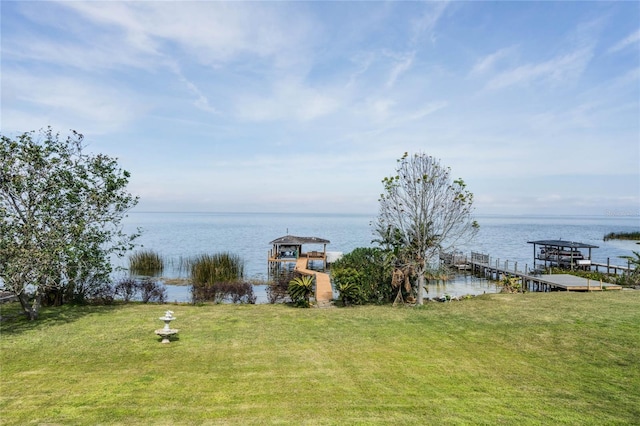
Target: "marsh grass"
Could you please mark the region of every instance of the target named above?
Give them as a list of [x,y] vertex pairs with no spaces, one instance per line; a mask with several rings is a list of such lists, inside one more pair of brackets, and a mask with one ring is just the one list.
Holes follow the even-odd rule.
[[196,257],[190,262],[191,277],[193,284],[213,284],[217,282],[234,281],[242,279],[244,275],[244,262],[239,256],[229,253],[218,253],[213,255],[205,254]]
[[625,240],[640,241],[640,231],[636,232],[619,232],[621,233],[612,232],[604,236],[603,240],[606,241],[614,239],[623,240]]
[[1,323],[0,358],[0,409],[3,425],[46,424],[315,424],[330,425],[353,424],[637,424],[640,414],[640,291],[587,293],[566,292],[487,295],[460,302],[425,305],[421,308],[393,308],[385,305],[338,309],[294,309],[285,305],[168,305],[177,319],[171,325],[181,331],[169,345],[160,344],[153,331],[162,325],[158,318],[166,308],[140,304],[44,308],[39,322],[28,322],[19,317]]
[[164,260],[157,252],[150,250],[144,250],[133,253],[129,258],[129,267],[130,273],[134,275],[154,277],[162,274],[164,267]]

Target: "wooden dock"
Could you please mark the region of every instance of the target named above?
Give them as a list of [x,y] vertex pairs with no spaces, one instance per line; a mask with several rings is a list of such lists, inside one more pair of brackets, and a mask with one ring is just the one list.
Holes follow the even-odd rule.
[[588,291],[619,290],[623,289],[620,285],[605,283],[601,281],[595,281],[568,274],[540,274],[535,271],[529,271],[526,265],[524,271],[518,271],[517,266],[517,262],[512,262],[513,269],[509,269],[509,262],[505,261],[504,266],[500,266],[499,261],[492,263],[488,255],[476,253],[472,253],[471,258],[468,262],[472,271],[489,279],[499,281],[507,276],[509,278],[514,277],[520,279],[525,290],[532,291]]
[[309,258],[306,257],[297,259],[295,269],[295,271],[301,273],[301,274],[315,277],[315,299],[318,304],[331,301],[333,298],[333,292],[330,280],[329,274],[308,269],[307,269]]

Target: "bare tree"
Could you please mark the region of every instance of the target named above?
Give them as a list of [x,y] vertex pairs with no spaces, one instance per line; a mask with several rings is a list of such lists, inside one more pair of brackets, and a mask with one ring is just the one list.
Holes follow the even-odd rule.
[[398,161],[395,176],[383,178],[384,191],[379,198],[379,214],[374,226],[374,231],[382,245],[393,251],[396,261],[396,268],[415,273],[418,304],[422,304],[426,273],[430,266],[434,264],[441,250],[450,250],[457,245],[470,240],[478,231],[478,224],[472,218],[473,194],[467,190],[463,179],[451,180],[450,169],[441,165],[439,160],[421,153],[410,155],[406,153]]

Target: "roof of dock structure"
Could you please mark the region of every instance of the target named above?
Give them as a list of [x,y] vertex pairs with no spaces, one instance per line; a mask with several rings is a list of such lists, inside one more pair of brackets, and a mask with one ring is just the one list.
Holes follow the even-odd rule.
[[562,240],[540,240],[538,241],[528,241],[528,243],[532,244],[559,247],[573,248],[577,249],[582,248],[600,248],[597,246],[585,243],[577,242]]
[[291,245],[314,244],[327,244],[331,241],[317,237],[304,237],[289,235],[287,235],[276,239],[270,242],[270,244],[279,245]]

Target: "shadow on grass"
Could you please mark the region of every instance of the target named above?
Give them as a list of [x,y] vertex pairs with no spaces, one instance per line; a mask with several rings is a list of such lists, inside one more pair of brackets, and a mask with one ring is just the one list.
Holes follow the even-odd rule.
[[123,307],[125,303],[118,303],[111,305],[75,305],[69,304],[56,307],[44,307],[40,309],[39,319],[34,321],[28,320],[22,310],[19,302],[11,302],[0,305],[0,334],[17,334],[32,330],[64,323],[69,323],[87,315],[104,314],[108,314]]

